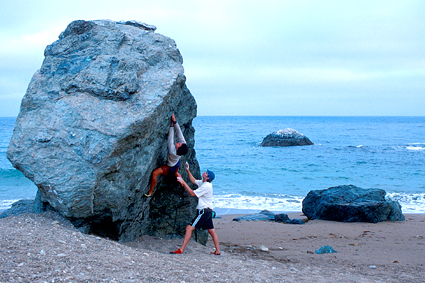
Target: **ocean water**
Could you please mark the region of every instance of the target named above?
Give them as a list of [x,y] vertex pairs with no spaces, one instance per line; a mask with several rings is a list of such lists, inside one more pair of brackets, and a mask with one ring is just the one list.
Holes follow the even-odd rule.
[[[310,190],[320,190],[335,186],[351,184],[363,188],[377,188],[386,190],[388,197],[399,201],[404,213],[425,213],[425,117],[198,117],[194,121],[197,158],[203,171],[209,169],[215,172],[216,178],[214,182],[214,207],[222,208],[282,211],[301,211],[303,199]],[[308,137],[315,145],[309,146],[285,147],[260,147],[261,140],[271,132],[287,128],[292,128]]]
[[[351,184],[363,188],[375,188],[384,189],[387,193],[387,197],[399,201],[404,213],[425,213],[425,117],[242,117],[202,116],[194,119],[197,158],[203,171],[209,169],[215,172],[216,178],[213,183],[214,189],[214,207],[223,214],[243,210],[255,211],[265,209],[278,212],[301,211],[303,199],[310,190],[321,190],[334,186]],[[14,168],[6,158],[6,150],[13,131],[15,118],[0,118],[0,210],[8,208],[14,201],[25,198],[34,198],[36,193],[35,185]],[[284,128],[292,128],[307,136],[314,144],[310,146],[286,147],[260,147],[261,140],[270,133]]]
[[14,168],[6,157],[7,148],[9,144],[13,131],[14,125],[16,118],[4,117],[0,117],[0,211],[9,208],[12,203],[21,199],[34,198],[37,190],[36,186],[19,171]]

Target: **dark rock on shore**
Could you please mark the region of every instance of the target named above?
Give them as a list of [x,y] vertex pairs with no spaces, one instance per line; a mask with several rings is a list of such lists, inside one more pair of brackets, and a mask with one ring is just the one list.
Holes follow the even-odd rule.
[[34,211],[34,200],[24,199],[16,202],[12,204],[10,208],[2,212],[0,212],[0,219],[2,218],[6,218],[6,217],[18,215],[24,213],[33,213]]
[[[197,107],[196,102],[186,85],[182,57],[173,39],[155,33],[155,27],[133,21],[121,22],[103,20],[98,21],[75,21],[69,24],[58,40],[45,48],[45,58],[41,67],[34,75],[24,96],[7,153],[7,157],[15,167],[36,184],[38,191],[35,206],[40,209],[51,208],[71,220],[86,232],[105,233],[122,241],[132,240],[144,234],[164,237],[168,235],[183,235],[188,221],[194,217],[197,199],[190,197],[172,177],[160,177],[152,199],[143,196],[149,189],[151,171],[167,162],[167,139],[171,114],[175,113],[190,150],[181,160],[181,164],[188,162],[195,178],[201,178],[194,148],[194,129],[191,122],[196,116]],[[187,179],[186,170],[179,171]]]
[[270,147],[281,146],[281,147],[292,146],[313,145],[309,138],[308,138],[294,129],[287,128],[287,129],[276,131],[266,136],[263,140],[260,146],[266,147]]
[[291,220],[287,214],[276,214],[267,210],[263,210],[263,211],[251,215],[247,215],[239,217],[234,218],[233,221],[264,221],[269,221],[282,223],[289,224],[304,224],[304,221],[300,219],[293,219]]
[[400,204],[398,202],[385,199],[386,192],[381,189],[364,189],[351,185],[345,185],[330,188],[325,190],[311,190],[304,199],[302,205],[302,212],[310,219],[317,219],[338,221],[347,222],[368,222],[375,223],[385,221],[404,221],[405,219],[402,213]]
[[274,220],[276,222],[290,224],[304,224],[305,222],[301,219],[290,219],[288,215],[283,213],[281,214],[276,214]]

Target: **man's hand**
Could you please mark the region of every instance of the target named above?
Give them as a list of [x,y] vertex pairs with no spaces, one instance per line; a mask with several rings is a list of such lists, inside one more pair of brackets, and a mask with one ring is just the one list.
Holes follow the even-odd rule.
[[189,165],[187,161],[186,164],[186,171],[189,171]]
[[176,123],[176,119],[174,114],[172,114],[171,119],[173,123]]
[[185,182],[181,177],[177,177],[177,181],[182,185],[184,186]]

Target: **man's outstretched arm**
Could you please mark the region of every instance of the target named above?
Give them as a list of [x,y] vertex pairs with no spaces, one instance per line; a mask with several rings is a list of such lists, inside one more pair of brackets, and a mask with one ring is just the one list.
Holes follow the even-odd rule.
[[169,154],[176,154],[176,150],[174,144],[174,125],[176,122],[176,120],[174,114],[172,114],[170,127],[169,130],[167,143],[168,147]]
[[189,194],[189,195],[193,196],[197,196],[196,195],[194,192],[181,177],[177,177],[177,181],[184,187]]
[[188,174],[188,176],[191,182],[195,185],[197,185],[196,182],[196,180],[191,173],[189,169],[189,165],[186,161],[186,170]]
[[179,142],[184,143],[186,143],[185,139],[183,135],[180,127],[176,120],[175,116],[173,113],[171,119],[172,120],[171,125],[171,127],[174,127]]

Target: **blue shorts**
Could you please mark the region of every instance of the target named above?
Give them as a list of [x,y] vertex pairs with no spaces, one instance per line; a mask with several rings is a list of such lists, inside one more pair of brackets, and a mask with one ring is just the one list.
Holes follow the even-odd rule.
[[168,165],[164,165],[160,167],[163,171],[164,175],[167,175],[171,170],[171,172],[175,172],[179,170],[178,169],[180,165],[180,159],[174,166],[170,167]]
[[212,209],[206,208],[205,209],[197,210],[197,215],[192,221],[192,222],[191,226],[197,229],[204,230],[214,229],[212,218]]
[[180,165],[180,160],[178,160],[178,162],[172,167],[170,167],[170,170],[173,172],[177,171]]

